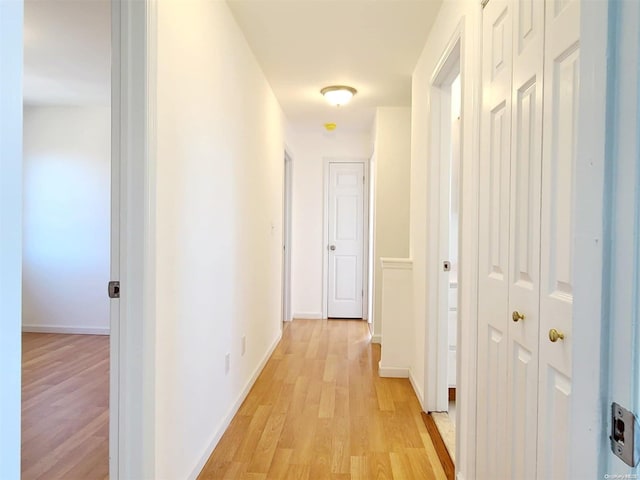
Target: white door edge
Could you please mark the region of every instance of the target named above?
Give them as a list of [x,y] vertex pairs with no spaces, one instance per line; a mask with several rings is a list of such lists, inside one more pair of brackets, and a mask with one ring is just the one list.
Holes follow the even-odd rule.
[[110,425],[110,435],[116,436],[111,443],[110,479],[155,478],[155,344],[155,290],[154,252],[155,222],[155,108],[154,98],[156,73],[156,1],[146,0],[138,2],[113,2],[113,29],[112,48],[113,62],[120,70],[114,73],[113,83],[112,115],[117,134],[112,152],[112,160],[119,171],[119,272],[121,299],[111,301],[119,303],[119,319],[112,334],[117,356],[111,356],[111,385],[116,385],[109,411],[115,416]]

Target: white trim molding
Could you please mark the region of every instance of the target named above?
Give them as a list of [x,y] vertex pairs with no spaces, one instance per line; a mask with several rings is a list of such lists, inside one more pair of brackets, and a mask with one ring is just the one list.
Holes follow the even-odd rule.
[[42,333],[65,334],[99,335],[110,335],[110,328],[106,327],[94,327],[72,326],[48,326],[22,325],[22,332],[29,333]]
[[412,270],[413,266],[413,260],[410,258],[393,258],[381,257],[380,261],[382,269],[391,269]]
[[409,380],[411,384],[415,394],[418,399],[423,411],[426,411],[424,407],[424,395],[422,390],[419,386],[419,384],[416,379],[415,376],[413,369],[409,369]]
[[320,312],[296,312],[298,313],[293,313],[292,318],[292,320],[299,319],[322,319],[324,318],[322,313]]
[[383,366],[379,361],[379,376],[386,378],[410,378],[410,371],[409,367],[403,367]]
[[204,453],[203,453],[194,469],[189,476],[189,480],[194,480],[198,477],[212,453],[244,401],[248,395],[265,366],[277,347],[282,337],[280,333],[275,340],[257,367],[227,414],[215,432]]
[[373,344],[377,344],[381,345],[382,343],[382,335],[372,335],[371,339],[371,343]]

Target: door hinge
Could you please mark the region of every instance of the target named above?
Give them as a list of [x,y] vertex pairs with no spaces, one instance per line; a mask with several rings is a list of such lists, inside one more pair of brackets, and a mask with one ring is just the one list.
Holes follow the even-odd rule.
[[634,467],[639,464],[640,456],[640,430],[637,419],[634,413],[614,402],[611,404],[611,432],[610,439],[612,452],[629,466]]
[[120,298],[120,282],[118,281],[110,281],[108,284],[108,294],[109,298],[115,299],[116,298]]

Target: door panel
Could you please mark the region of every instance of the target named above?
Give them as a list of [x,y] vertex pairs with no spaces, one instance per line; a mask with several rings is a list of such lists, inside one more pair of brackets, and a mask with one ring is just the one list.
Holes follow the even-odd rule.
[[493,0],[487,4],[483,14],[483,96],[481,128],[479,222],[479,257],[478,380],[478,431],[477,478],[506,478],[504,447],[506,438],[507,366],[508,307],[509,203],[510,174],[512,21],[510,5],[507,1]]
[[329,224],[328,233],[329,245],[336,248],[329,248],[328,283],[328,317],[339,318],[362,318],[363,300],[363,258],[364,172],[364,165],[360,163],[329,163]]
[[511,142],[509,277],[508,301],[510,314],[516,311],[524,315],[524,319],[508,320],[508,347],[509,353],[508,372],[509,392],[507,410],[508,460],[509,478],[526,479],[536,479],[538,376],[538,353],[540,272],[540,227],[542,140],[542,89],[544,34],[544,1],[513,2],[514,20],[513,42],[516,47],[513,52]]
[[[579,39],[580,5],[578,1],[548,0],[547,5],[545,32],[544,129],[541,225],[541,277],[539,346],[540,356],[539,404],[540,430],[538,436],[538,479],[567,478],[568,437],[570,417],[571,375],[571,339],[573,292],[572,266],[573,254],[573,181],[576,156],[579,80]],[[548,332],[553,328],[563,334],[564,338],[551,343]]]

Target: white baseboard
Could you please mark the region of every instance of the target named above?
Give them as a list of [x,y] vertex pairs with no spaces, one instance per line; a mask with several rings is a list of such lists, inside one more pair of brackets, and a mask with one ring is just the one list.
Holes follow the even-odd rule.
[[409,371],[409,379],[415,394],[418,399],[423,411],[426,411],[424,407],[424,398],[423,393],[419,387],[415,379],[414,373],[410,368]]
[[371,339],[371,343],[376,344],[382,344],[382,335],[372,335]]
[[102,335],[110,335],[110,328],[106,327],[92,327],[70,326],[46,326],[24,325],[22,327],[22,331],[28,333],[45,333],[68,334]]
[[207,448],[189,477],[190,480],[195,480],[199,475],[235,415],[246,398],[269,359],[275,350],[281,339],[281,333],[280,333],[263,358],[246,384],[244,388],[240,393],[236,401],[232,406],[229,412],[222,422],[220,426],[214,434]]
[[299,312],[293,314],[293,319],[323,319],[323,316],[321,312]]
[[409,378],[409,368],[403,367],[384,367],[379,361],[379,376],[389,378]]

